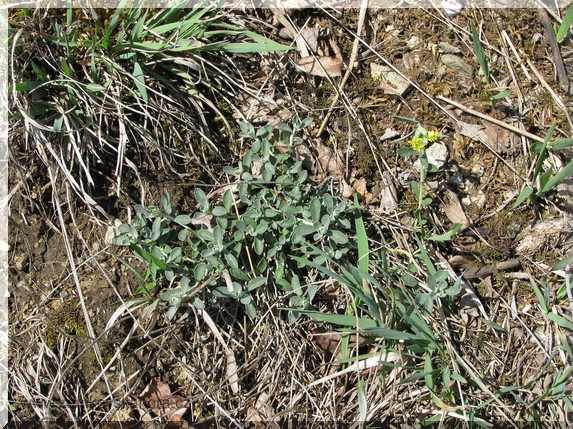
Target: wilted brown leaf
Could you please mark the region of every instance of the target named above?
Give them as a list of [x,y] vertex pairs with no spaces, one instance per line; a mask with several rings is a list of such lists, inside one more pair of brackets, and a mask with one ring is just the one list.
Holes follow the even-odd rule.
[[268,426],[264,423],[271,421],[275,414],[275,410],[270,404],[270,400],[271,398],[269,394],[264,391],[257,399],[254,407],[250,407],[247,411],[246,422],[253,424],[255,429],[262,429]]
[[296,67],[301,70],[315,76],[326,77],[328,76],[335,77],[342,75],[342,67],[343,63],[342,59],[328,56],[309,56],[301,58],[297,61]]
[[232,392],[236,394],[239,392],[238,375],[238,370],[237,366],[234,352],[229,347],[225,350],[227,365],[226,372],[231,388]]
[[182,417],[188,409],[189,405],[188,401],[180,395],[172,394],[168,385],[153,378],[151,382],[138,397],[141,400],[148,406],[155,415],[161,417],[163,421],[175,426],[180,426]]
[[499,153],[511,152],[514,134],[512,134],[506,129],[499,126],[488,121],[482,120],[482,123],[485,127],[485,133],[487,137],[486,142],[490,148]]
[[463,135],[477,141],[481,141],[493,150],[499,153],[505,153],[513,151],[516,146],[516,135],[504,128],[485,120],[481,120],[482,124],[472,124],[459,121],[456,127],[458,132]]
[[457,223],[462,224],[463,228],[468,228],[471,224],[470,220],[467,217],[462,207],[459,203],[455,202],[450,202],[452,203],[446,204],[443,208],[444,212],[448,218],[452,223]]
[[361,179],[356,179],[352,180],[352,184],[360,199],[366,202],[367,204],[371,202],[373,198],[372,193],[371,193],[367,190],[366,181],[364,178],[359,178]]
[[346,171],[346,167],[344,162],[341,157],[330,148],[321,143],[317,138],[312,142],[317,154],[317,161],[320,167],[326,174],[331,176],[337,180],[342,181],[345,179]]

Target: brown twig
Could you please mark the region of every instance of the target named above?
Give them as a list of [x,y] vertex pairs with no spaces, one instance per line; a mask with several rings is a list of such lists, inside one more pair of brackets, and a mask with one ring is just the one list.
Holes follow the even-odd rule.
[[447,98],[442,96],[437,96],[436,98],[449,104],[463,111],[464,112],[488,121],[517,134],[524,136],[534,141],[541,142],[545,140],[538,136],[496,119],[492,117],[479,112]]
[[538,13],[541,21],[544,27],[546,35],[549,41],[553,54],[557,76],[561,86],[566,93],[569,93],[570,89],[570,85],[564,64],[559,45],[556,38],[551,21],[545,8],[538,7]]
[[341,81],[338,89],[332,102],[330,107],[327,112],[317,133],[317,138],[321,135],[325,128],[334,109],[336,104],[337,104],[345,84],[353,70],[354,63],[358,54],[359,40],[360,35],[364,26],[365,17],[368,9],[369,0],[362,0],[357,29],[357,33],[358,37],[354,39],[353,48],[347,70]]
[[496,271],[503,271],[515,268],[521,265],[519,259],[512,259],[500,263],[495,266],[487,266],[482,268],[476,272],[472,270],[469,270],[462,275],[466,279],[484,278],[492,275]]

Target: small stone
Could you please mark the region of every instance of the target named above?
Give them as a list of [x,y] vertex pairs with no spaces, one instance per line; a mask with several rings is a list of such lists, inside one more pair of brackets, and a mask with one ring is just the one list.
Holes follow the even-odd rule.
[[448,183],[459,188],[463,188],[464,184],[464,179],[462,175],[457,172],[451,175],[448,179]]
[[470,78],[472,78],[474,74],[473,68],[469,65],[461,58],[455,55],[449,54],[443,54],[441,58],[442,63],[449,67],[461,75]]
[[115,219],[113,225],[108,226],[104,240],[107,245],[111,245],[113,242],[114,237],[117,235],[116,232],[118,227],[122,224],[121,220],[117,219]]
[[[429,164],[433,165],[439,169],[444,166],[447,160],[448,156],[448,152],[447,148],[445,144],[441,142],[436,142],[429,146],[426,150],[426,154]],[[414,168],[418,171],[420,171],[420,161],[419,159],[414,162]]]
[[438,45],[441,50],[444,54],[458,54],[462,51],[458,48],[445,42],[439,42]]
[[407,45],[410,50],[414,50],[420,47],[420,39],[419,37],[414,35],[408,40]]
[[[371,63],[371,77],[375,80],[379,80],[387,86],[389,85],[393,90],[389,91],[401,96],[410,88],[410,83],[396,72],[389,67],[375,63]],[[383,90],[385,88],[381,86]]]

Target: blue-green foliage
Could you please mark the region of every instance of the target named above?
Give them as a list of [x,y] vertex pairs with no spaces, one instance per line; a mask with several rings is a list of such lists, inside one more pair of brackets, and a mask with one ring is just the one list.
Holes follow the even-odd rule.
[[[295,114],[291,125],[279,124],[274,127],[268,125],[256,131],[248,122],[241,125],[241,137],[252,141],[251,147],[237,166],[228,166],[224,170],[231,180],[227,189],[210,197],[200,186],[194,189],[198,210],[190,215],[178,214],[171,204],[168,193],[162,196],[162,208],[135,206],[136,215],[131,223],[121,225],[114,244],[131,246],[135,253],[146,265],[147,272],[141,276],[144,286],[140,291],[148,293],[159,286],[160,296],[169,306],[168,317],[172,318],[181,304],[191,298],[194,305],[201,308],[215,304],[220,299],[236,299],[242,303],[251,318],[257,316],[252,293],[262,286],[274,287],[290,295],[289,304],[296,309],[310,308],[317,286],[307,286],[303,283],[309,267],[297,263],[291,255],[303,255],[319,265],[325,264],[327,257],[339,260],[356,244],[350,238],[352,206],[348,201],[332,195],[326,187],[320,187],[308,180],[308,171],[302,168],[302,161],[294,159],[294,147],[304,141],[297,135],[312,122],[311,118],[300,121]],[[299,316],[294,311],[290,317],[292,322]],[[318,253],[315,246],[322,248],[323,252]]]

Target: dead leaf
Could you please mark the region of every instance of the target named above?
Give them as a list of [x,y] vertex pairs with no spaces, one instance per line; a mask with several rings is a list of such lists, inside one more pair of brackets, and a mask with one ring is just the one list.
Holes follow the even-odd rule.
[[227,377],[229,381],[232,392],[235,394],[239,393],[238,374],[238,370],[234,353],[232,349],[228,348],[225,351],[227,364],[226,371]]
[[448,54],[443,54],[441,58],[442,63],[449,67],[459,74],[465,77],[472,78],[474,73],[474,69],[461,58],[456,55]]
[[301,38],[306,44],[310,51],[320,56],[328,55],[328,47],[324,39],[320,37],[320,29],[316,27],[311,28],[307,27],[300,30],[298,34],[293,35],[289,29],[285,28],[281,29],[279,33],[279,37],[292,40],[296,40],[297,38]]
[[378,88],[382,90],[385,94],[392,95],[401,95],[401,92],[397,89],[391,85],[381,80],[378,85]]
[[470,220],[467,217],[460,203],[452,202],[443,207],[444,212],[448,218],[452,223],[457,223],[462,224],[463,228],[468,228],[471,224]]
[[367,190],[366,181],[363,177],[359,179],[353,179],[352,184],[360,199],[364,201],[368,204],[372,201],[373,197],[372,193],[371,193]]
[[275,415],[275,411],[273,407],[269,403],[271,398],[269,394],[264,391],[257,399],[254,407],[250,407],[247,411],[247,415],[245,420],[249,423],[253,424],[255,429],[263,429],[267,427],[265,423],[271,421]]
[[171,393],[169,385],[153,378],[151,382],[138,397],[141,400],[145,403],[156,416],[161,417],[162,421],[167,422],[174,426],[180,426],[182,417],[186,412],[189,407],[189,403],[186,399],[179,395]]
[[482,120],[482,123],[485,127],[486,140],[486,144],[496,152],[503,153],[510,152],[512,148],[512,144],[514,139],[512,139],[513,134],[512,134],[506,129],[499,126],[488,121]]
[[341,183],[341,197],[344,198],[348,199],[352,199],[354,195],[354,188],[345,180],[347,179],[343,179],[340,183]]
[[448,261],[452,268],[456,270],[462,271],[466,269],[475,269],[475,258],[471,257],[472,256],[455,255]]
[[342,75],[342,67],[343,63],[342,59],[328,56],[307,56],[299,59],[296,64],[297,68],[305,72],[315,76],[326,77],[328,76],[335,77]]
[[374,63],[370,63],[371,71],[371,77],[375,80],[380,80],[378,87],[388,94],[402,96],[410,89],[411,85],[409,81],[390,67]]
[[465,122],[458,121],[456,125],[457,131],[462,135],[470,138],[474,140],[483,142],[493,150],[499,153],[505,153],[513,151],[516,146],[517,141],[517,137],[506,129],[490,122],[482,119],[481,124],[472,124]]
[[[398,207],[398,196],[396,188],[394,184],[394,179],[389,171],[383,171],[382,179],[373,189],[373,197],[371,201],[372,202],[378,201],[380,210],[387,213],[394,212]],[[368,199],[366,202],[369,203]]]
[[460,121],[456,121],[455,126],[458,133],[462,135],[470,138],[477,141],[484,138],[484,131],[485,127],[482,125],[469,123]]
[[317,155],[317,161],[321,169],[328,175],[340,181],[344,181],[346,173],[346,167],[344,162],[341,157],[330,148],[321,143],[319,139],[313,139],[313,145]]

